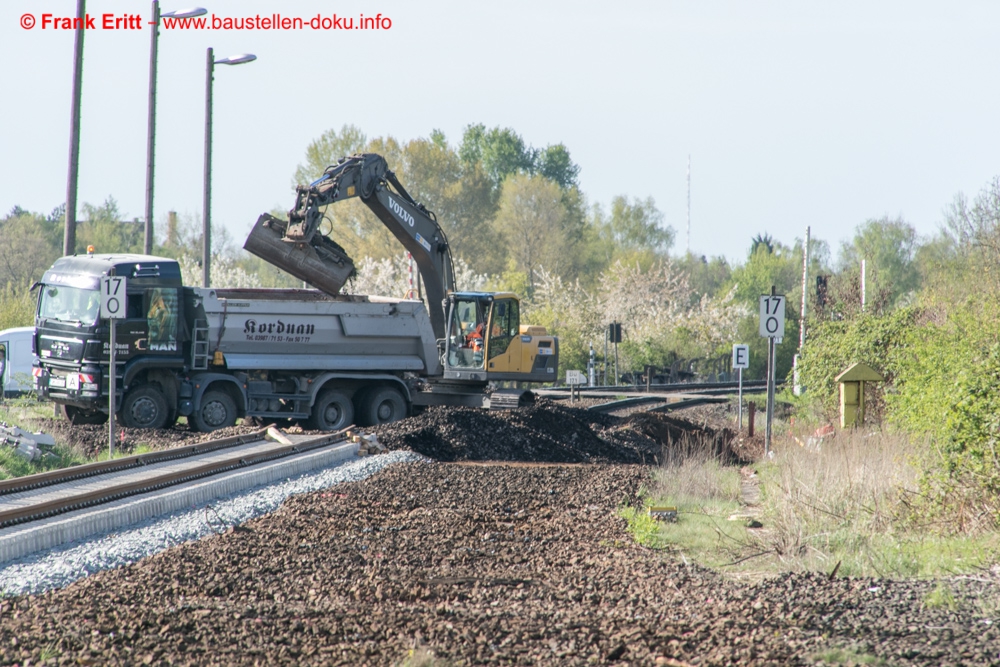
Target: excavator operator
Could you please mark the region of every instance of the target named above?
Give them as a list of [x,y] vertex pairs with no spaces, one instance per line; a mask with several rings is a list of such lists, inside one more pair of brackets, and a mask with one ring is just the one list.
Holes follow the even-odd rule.
[[465,337],[465,346],[471,348],[475,351],[482,351],[484,343],[484,335],[485,327],[484,323],[480,321]]

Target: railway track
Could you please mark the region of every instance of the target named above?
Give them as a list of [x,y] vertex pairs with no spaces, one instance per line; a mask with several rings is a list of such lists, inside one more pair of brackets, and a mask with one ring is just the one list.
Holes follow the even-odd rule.
[[[650,390],[632,385],[596,387],[581,387],[576,394],[585,399],[596,399],[609,398],[609,394],[622,397],[586,407],[592,411],[612,414],[633,411],[641,406],[649,406],[643,409],[650,412],[668,412],[710,403],[725,402],[728,396],[735,394],[739,391],[739,382],[719,382],[715,383],[679,383],[663,385],[651,385]],[[557,400],[563,400],[571,396],[570,387],[556,387],[550,389],[538,390],[534,393]],[[743,392],[766,390],[766,381],[743,381]],[[784,383],[780,380],[778,386]]]
[[342,432],[314,436],[280,434],[280,442],[268,438],[268,429],[173,449],[89,464],[17,478],[0,482],[0,562],[104,530],[112,530],[140,519],[175,510],[192,504],[351,457],[358,453],[358,445],[347,440]]
[[[654,384],[650,386],[650,392],[663,394],[668,393],[729,394],[738,392],[739,382],[730,382]],[[616,386],[604,386],[584,387],[580,388],[581,395],[593,394],[643,394],[647,393],[644,385],[618,385]],[[747,392],[766,389],[766,380],[743,380],[743,391]],[[544,392],[555,394],[570,394],[570,387],[566,386],[546,388]],[[785,382],[779,379],[775,386],[782,386]]]

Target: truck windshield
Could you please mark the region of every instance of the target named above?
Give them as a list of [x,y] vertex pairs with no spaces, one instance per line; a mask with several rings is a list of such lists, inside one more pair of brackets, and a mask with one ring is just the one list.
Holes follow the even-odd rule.
[[78,323],[89,326],[96,323],[100,309],[100,291],[63,286],[46,285],[43,289],[39,306],[39,317],[68,322]]

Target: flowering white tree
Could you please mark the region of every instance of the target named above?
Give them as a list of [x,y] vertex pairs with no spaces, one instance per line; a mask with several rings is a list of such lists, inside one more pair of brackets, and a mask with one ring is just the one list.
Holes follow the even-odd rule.
[[705,294],[698,300],[689,284],[687,275],[668,259],[645,270],[636,265],[617,263],[601,274],[593,291],[586,290],[578,282],[570,283],[544,270],[537,272],[535,290],[531,298],[524,301],[524,322],[546,326],[550,332],[560,337],[560,352],[566,368],[582,368],[586,363],[590,346],[603,347],[607,324],[617,321],[623,324],[626,339],[620,349],[622,371],[641,368],[646,363],[660,365],[677,356],[692,358],[716,356],[723,345],[736,341],[738,323],[749,314],[746,307],[735,301],[735,289],[720,299]]
[[[250,273],[235,264],[233,258],[227,255],[213,255],[210,270],[211,286],[218,288],[256,288],[261,287],[261,282],[258,276]],[[183,284],[188,285],[200,285],[202,281],[202,268],[194,255],[184,254],[178,260],[181,269]]]
[[[365,256],[356,266],[356,275],[343,289],[344,293],[375,295],[397,298],[416,298],[418,268],[414,262],[411,274],[410,261],[405,254],[377,260]],[[455,262],[455,280],[457,288],[464,291],[483,290],[488,276],[475,273],[464,260],[458,258]]]

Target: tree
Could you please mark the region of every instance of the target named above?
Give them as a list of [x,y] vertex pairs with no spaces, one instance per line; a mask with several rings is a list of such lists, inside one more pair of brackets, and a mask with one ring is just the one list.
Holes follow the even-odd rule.
[[142,223],[137,219],[130,221],[123,220],[124,216],[120,211],[116,200],[111,195],[101,205],[97,206],[87,203],[82,206],[84,221],[78,224],[76,239],[76,252],[81,253],[86,252],[87,247],[93,245],[96,251],[100,253],[142,253],[144,248],[144,229]]
[[61,255],[61,225],[59,220],[28,212],[17,206],[9,214],[0,220],[0,238],[4,239],[0,246],[0,287],[9,286],[13,289],[25,289],[41,277],[43,272]]
[[612,200],[610,217],[605,218],[599,206],[594,209],[594,220],[598,225],[606,242],[607,254],[609,263],[620,259],[628,263],[638,261],[647,268],[658,258],[664,258],[673,244],[675,233],[673,229],[663,225],[664,216],[656,207],[653,198],[629,200],[627,196],[617,196]]
[[344,124],[339,131],[331,128],[307,146],[305,160],[296,169],[292,186],[308,184],[319,178],[328,166],[335,164],[339,158],[352,155],[362,151],[367,143],[367,139],[364,133],[354,125]]
[[1000,262],[1000,175],[988,183],[970,204],[964,194],[958,194],[946,212],[938,253],[945,266],[940,266],[951,276],[961,291],[986,289],[995,296],[1000,290],[1000,272],[996,269]]
[[771,236],[765,232],[763,235],[759,234],[752,239],[752,243],[750,251],[750,257],[757,253],[758,249],[764,248],[767,253],[774,253],[774,242]]
[[689,253],[676,261],[679,268],[687,273],[693,297],[699,299],[705,295],[712,296],[719,295],[727,285],[731,287],[732,268],[725,256],[720,256],[709,258],[703,255],[699,256]]
[[535,173],[536,151],[527,145],[521,136],[509,128],[497,127],[487,130],[483,124],[469,125],[465,130],[459,152],[462,161],[469,167],[481,162],[484,171],[491,180],[495,188],[500,188],[505,178],[511,175],[520,173],[531,174]]
[[890,306],[903,296],[915,291],[920,286],[920,274],[915,260],[920,241],[915,228],[900,218],[891,219],[885,216],[877,219],[870,219],[856,228],[852,243],[842,243],[839,262],[841,271],[857,271],[862,259],[866,261],[866,268],[874,269],[877,280],[866,281],[866,286],[888,290]]
[[494,228],[507,245],[508,251],[517,269],[528,274],[529,285],[534,286],[540,270],[544,269],[560,276],[571,263],[571,250],[566,231],[567,211],[562,202],[562,192],[555,183],[541,176],[513,175],[504,182],[498,213],[494,221]]
[[457,258],[465,259],[477,272],[500,273],[506,262],[508,256],[489,222],[497,211],[497,198],[491,183],[479,165],[464,169],[458,154],[449,147],[442,133],[438,132],[429,139],[413,139],[403,147],[399,174],[409,193],[434,212],[452,247],[453,253]]
[[537,172],[555,182],[563,189],[577,188],[577,177],[581,168],[571,160],[569,152],[563,143],[548,146],[537,154]]

